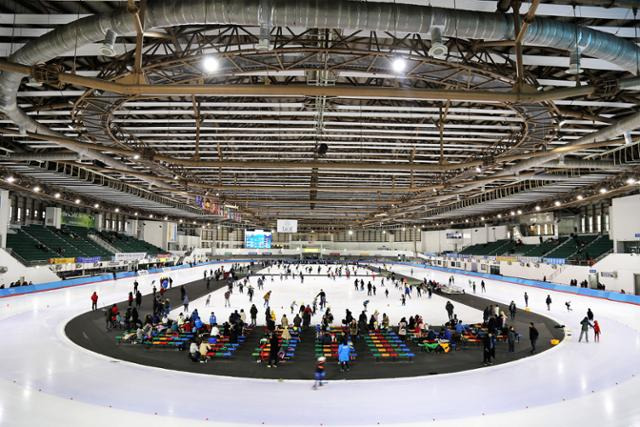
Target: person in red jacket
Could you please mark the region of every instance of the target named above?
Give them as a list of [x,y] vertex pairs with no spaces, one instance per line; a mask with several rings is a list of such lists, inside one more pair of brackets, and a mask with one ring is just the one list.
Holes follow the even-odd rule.
[[595,342],[599,342],[599,339],[601,331],[598,321],[596,320],[593,325],[594,333],[594,340]]
[[90,298],[91,298],[92,304],[92,311],[97,309],[98,296],[96,291],[94,291]]

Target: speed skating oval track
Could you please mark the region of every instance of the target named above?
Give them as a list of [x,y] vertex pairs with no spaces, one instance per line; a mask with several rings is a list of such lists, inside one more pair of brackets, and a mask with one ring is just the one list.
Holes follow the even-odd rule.
[[[268,380],[211,376],[148,367],[109,358],[74,345],[63,333],[67,321],[90,308],[89,296],[96,289],[100,296],[100,307],[122,300],[135,279],[128,278],[52,291],[0,299],[0,426],[67,426],[71,425],[112,426],[145,425],[153,426],[254,424],[261,425],[402,425],[537,426],[541,425],[586,426],[640,426],[640,307],[632,305],[485,279],[487,292],[481,296],[506,304],[513,300],[523,307],[523,293],[528,291],[530,309],[566,325],[568,334],[560,345],[548,351],[510,363],[451,374],[397,379],[333,381],[318,391],[311,390],[311,380]],[[579,323],[590,307],[603,329],[601,343],[578,343]],[[426,276],[445,283],[450,274],[422,268],[394,265],[392,271],[422,279]],[[200,279],[206,266],[171,272],[176,285]],[[150,293],[156,275],[138,277],[142,294]],[[555,302],[548,312],[544,301],[548,293]],[[456,275],[456,283],[468,283],[469,275]],[[564,301],[571,301],[572,312],[565,309]],[[520,345],[528,345],[526,335]]]

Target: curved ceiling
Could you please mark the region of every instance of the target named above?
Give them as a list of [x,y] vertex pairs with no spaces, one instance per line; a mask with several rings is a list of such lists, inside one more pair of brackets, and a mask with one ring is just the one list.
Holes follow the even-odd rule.
[[[479,221],[502,210],[539,204],[552,209],[554,200],[574,198],[577,191],[600,198],[599,187],[625,187],[627,178],[637,173],[638,150],[634,131],[639,125],[635,72],[637,25],[632,9],[523,3],[517,23],[493,1],[430,2],[436,9],[403,3],[335,1],[313,11],[314,3],[276,1],[218,2],[156,2],[127,8],[123,1],[42,1],[39,6],[5,5],[4,53],[16,52],[1,64],[3,110],[1,168],[72,193],[78,191],[57,176],[91,176],[97,189],[99,181],[120,183],[119,191],[145,198],[161,197],[168,215],[205,221],[222,220],[197,208],[197,195],[237,207],[247,224],[269,226],[282,217],[300,219],[303,229],[410,224],[434,226],[444,218],[454,221]],[[118,32],[112,58],[100,55],[101,39],[110,27]],[[127,208],[112,185],[109,190],[83,196]],[[432,28],[440,28],[448,55],[434,59]],[[579,74],[566,74],[577,36],[580,54]],[[218,69],[208,73],[202,63],[214,57]],[[136,21],[145,28],[136,37]]]

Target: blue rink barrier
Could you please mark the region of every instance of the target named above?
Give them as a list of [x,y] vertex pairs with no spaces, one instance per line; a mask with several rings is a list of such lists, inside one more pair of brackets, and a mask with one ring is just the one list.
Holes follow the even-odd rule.
[[0,289],[0,298],[52,290],[98,282],[113,279],[113,274],[102,274],[104,275],[93,276],[73,279],[50,282],[39,284],[4,289]]
[[[2,289],[0,289],[0,298],[53,290],[82,285],[104,281],[113,280],[113,273],[107,273],[107,274],[50,282],[39,284]],[[188,264],[180,264],[182,265],[160,268],[154,268],[147,270],[149,274],[159,273],[188,268],[192,267]],[[219,261],[219,260],[193,264],[194,267],[233,262],[254,262],[257,260],[233,259]],[[116,279],[135,277],[138,275],[136,271],[129,271],[125,272],[116,272]]]
[[610,291],[576,287],[548,282],[497,275],[479,272],[472,272],[465,270],[436,266],[425,264],[405,262],[392,262],[392,264],[407,265],[422,268],[427,268],[439,271],[466,275],[494,280],[521,285],[534,287],[578,295],[600,298],[618,302],[630,303],[640,305],[640,295],[624,294]]

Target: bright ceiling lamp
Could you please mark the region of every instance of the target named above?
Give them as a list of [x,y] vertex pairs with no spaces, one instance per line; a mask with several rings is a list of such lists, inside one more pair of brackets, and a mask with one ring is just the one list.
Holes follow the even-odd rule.
[[115,44],[117,35],[112,29],[108,29],[105,35],[105,39],[99,48],[99,54],[105,56],[112,57],[116,55],[115,48]]
[[205,56],[202,62],[202,66],[204,71],[209,74],[213,73],[217,71],[219,67],[219,63],[218,59],[213,56]]
[[404,72],[407,66],[407,63],[405,59],[399,57],[392,60],[392,68],[394,72],[399,74]]
[[633,178],[631,177],[626,180],[626,184],[631,185],[635,184],[636,180]]

